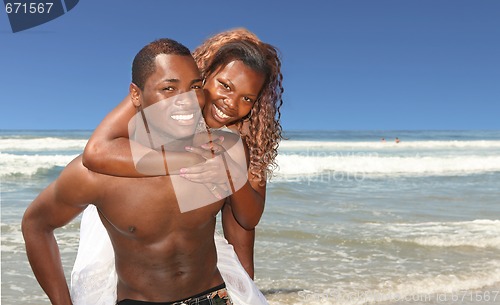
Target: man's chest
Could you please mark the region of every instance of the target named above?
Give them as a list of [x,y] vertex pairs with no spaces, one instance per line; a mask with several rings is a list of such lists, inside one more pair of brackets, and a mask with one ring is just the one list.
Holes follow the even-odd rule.
[[188,187],[180,189],[172,186],[172,180],[167,177],[159,177],[155,178],[127,179],[117,181],[113,180],[107,181],[106,190],[102,195],[100,201],[95,203],[99,210],[102,218],[110,230],[114,231],[119,235],[129,238],[150,240],[153,242],[162,238],[171,232],[178,231],[196,231],[205,228],[208,224],[212,223],[215,216],[222,207],[222,202],[207,205],[189,212],[182,213],[179,204],[178,198],[192,198],[196,200],[196,191]]

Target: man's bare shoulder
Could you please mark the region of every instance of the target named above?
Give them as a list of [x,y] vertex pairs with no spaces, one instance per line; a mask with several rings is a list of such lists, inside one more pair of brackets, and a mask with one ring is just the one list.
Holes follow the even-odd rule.
[[99,185],[99,175],[87,169],[82,162],[82,156],[80,155],[72,160],[63,170],[55,182],[55,189],[57,197],[62,200],[77,203],[79,202],[84,203],[89,203],[95,200],[98,196],[100,188]]
[[65,167],[58,178],[42,191],[33,201],[27,209],[23,217],[23,223],[33,223],[47,229],[53,229],[58,228],[67,224],[83,210],[88,204],[93,203],[99,194],[96,190],[93,175],[88,173],[88,171],[81,162],[81,157],[77,157]]

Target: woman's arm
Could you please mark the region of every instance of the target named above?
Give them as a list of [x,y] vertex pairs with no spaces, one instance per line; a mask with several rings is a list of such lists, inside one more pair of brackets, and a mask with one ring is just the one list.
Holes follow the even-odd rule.
[[247,160],[248,175],[248,179],[242,187],[228,198],[228,202],[230,203],[235,220],[240,224],[240,226],[247,230],[253,230],[259,222],[263,213],[264,209],[266,194],[266,181],[262,185],[259,178],[258,180],[250,171],[249,149],[245,141],[243,141],[246,160]]
[[238,258],[245,270],[252,279],[254,278],[254,252],[255,230],[246,230],[240,226],[234,217],[230,204],[225,204],[222,211],[222,223],[224,236],[233,247]]
[[[248,274],[253,278],[254,270],[254,264],[253,257],[254,253],[255,227],[259,221],[263,212],[266,190],[266,184],[259,184],[260,180],[256,179],[248,169],[246,169],[247,174],[250,178],[250,182],[245,179],[243,186],[229,196],[222,210],[222,224],[224,232],[224,236],[233,247],[241,263]],[[220,178],[233,179],[238,174],[239,170],[230,171],[232,177],[227,176],[227,169],[226,164],[220,164],[223,162],[214,158],[207,160],[204,164],[188,168],[181,169],[181,176],[191,181],[199,183],[206,183],[213,182],[220,183]],[[225,153],[229,151],[236,140],[227,134],[225,136],[224,145],[212,143],[212,145],[203,145],[198,148],[190,148],[189,150],[202,155],[211,149],[217,152],[223,151]],[[249,150],[243,140],[243,149],[245,156],[246,162],[243,161],[243,168],[248,168],[249,162]],[[227,161],[234,161],[231,157],[238,159],[237,164],[241,165],[241,159],[238,155],[233,153],[232,156],[228,154],[226,156]],[[214,175],[215,171],[219,174]],[[236,182],[240,179],[234,179]],[[218,172],[215,168],[219,168]]]
[[263,212],[264,208],[266,189],[266,184],[260,185],[260,180],[253,176],[249,169],[246,171],[248,174],[248,180],[246,179],[245,165],[242,166],[240,152],[245,155],[248,167],[249,164],[249,150],[243,140],[243,150],[235,150],[232,155],[226,154],[231,146],[232,141],[224,141],[224,145],[220,145],[216,143],[209,144],[210,148],[203,145],[199,148],[191,148],[188,150],[202,155],[204,150],[214,149],[217,151],[223,151],[226,161],[221,161],[225,158],[215,158],[209,159],[202,164],[188,168],[181,168],[181,177],[197,183],[211,183],[209,182],[222,183],[230,179],[237,185],[231,193],[226,202],[231,205],[233,215],[240,226],[247,230],[252,230],[259,222]]
[[[169,165],[178,165],[177,167],[169,166],[167,173],[164,166],[162,153],[141,145],[139,143],[129,140],[128,129],[128,123],[136,113],[136,109],[128,95],[119,105],[108,114],[95,130],[91,136],[85,148],[83,156],[83,165],[92,171],[100,173],[117,176],[132,177],[137,177],[167,175],[185,166],[191,166],[204,161],[204,158],[195,154],[183,152],[174,152],[168,151],[168,155]],[[134,163],[130,145],[134,145],[134,152],[140,152],[143,156],[136,166]]]
[[[254,255],[255,233],[255,228],[262,215],[265,202],[266,188],[266,184],[260,185],[258,180],[254,179],[252,175],[248,169],[248,176],[251,180],[245,184],[245,186],[229,197],[222,211],[222,224],[225,237],[229,243],[233,245],[235,251],[242,265],[251,278],[254,279]],[[232,207],[235,205],[247,204],[249,209],[256,219],[255,226],[249,230],[243,227],[237,220]],[[247,161],[247,166],[249,166],[249,150],[245,143],[245,153]],[[243,197],[250,192],[252,194],[247,198]]]
[[255,228],[259,222],[264,211],[265,197],[265,186],[261,186],[256,182],[249,180],[242,188],[230,196],[230,202],[235,218],[241,226],[247,230],[251,230]]
[[128,94],[122,102],[107,115],[94,131],[89,140],[85,148],[82,161],[84,166],[93,171],[105,174],[120,176],[143,176],[136,169],[133,163],[128,136],[128,121],[137,113]]
[[264,205],[266,188],[255,181],[249,185],[253,190],[243,190],[245,193],[250,192],[258,193],[254,196],[249,197],[252,198],[259,198],[256,200],[248,199],[244,201],[241,201],[245,194],[238,194],[241,190],[230,196],[222,211],[222,224],[224,232],[224,236],[233,247],[242,265],[251,278],[254,279],[254,254],[255,232],[255,228],[248,230],[241,225],[237,220],[234,213],[233,208],[235,200],[239,200],[238,204],[249,204],[249,210],[254,210],[257,224],[262,215]]

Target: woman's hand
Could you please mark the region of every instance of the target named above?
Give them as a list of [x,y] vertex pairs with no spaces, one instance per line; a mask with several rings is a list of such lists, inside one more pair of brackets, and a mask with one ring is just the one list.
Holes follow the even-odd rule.
[[[192,182],[205,184],[214,196],[223,198],[233,193],[246,182],[247,174],[246,163],[242,162],[236,162],[221,144],[225,138],[219,137],[218,139],[205,143],[199,147],[186,147],[186,150],[199,155],[206,159],[206,161],[197,165],[180,169],[180,176]],[[244,160],[244,158],[239,159]]]

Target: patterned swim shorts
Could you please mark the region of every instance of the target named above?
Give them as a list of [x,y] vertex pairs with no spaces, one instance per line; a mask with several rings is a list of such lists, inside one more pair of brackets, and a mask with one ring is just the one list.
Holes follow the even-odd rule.
[[184,300],[171,302],[151,302],[125,299],[116,303],[118,305],[233,305],[233,304],[227,292],[225,284],[223,284],[209,290],[188,298]]

